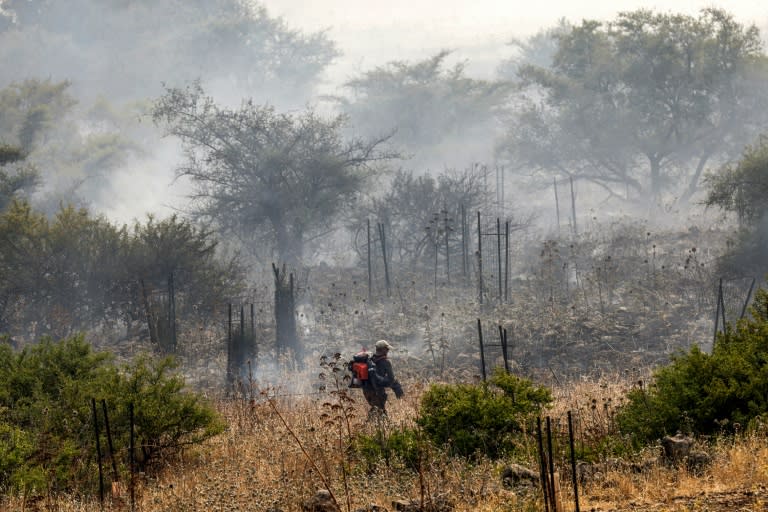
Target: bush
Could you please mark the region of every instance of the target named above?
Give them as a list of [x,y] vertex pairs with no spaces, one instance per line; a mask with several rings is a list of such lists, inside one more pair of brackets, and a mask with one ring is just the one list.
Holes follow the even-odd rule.
[[352,443],[353,450],[363,459],[369,471],[375,471],[376,463],[384,459],[388,465],[394,460],[401,462],[409,469],[418,472],[424,459],[424,455],[429,449],[429,441],[424,439],[423,434],[417,429],[405,428],[386,434],[381,430],[372,435],[364,434],[356,435]]
[[424,395],[417,424],[421,426],[430,440],[439,446],[446,446],[454,454],[467,457],[481,455],[496,459],[514,451],[517,445],[516,440],[526,427],[552,399],[549,389],[535,386],[528,380],[508,374],[497,368],[489,382],[477,385],[463,384],[433,384]]
[[[222,431],[223,425],[213,410],[194,395],[184,393],[182,377],[171,373],[174,366],[171,359],[154,360],[144,357],[123,368],[116,366],[109,354],[93,352],[80,335],[60,342],[44,340],[15,354],[7,345],[0,345],[0,410],[4,412],[0,430],[0,490],[30,494],[68,490],[93,491],[96,460],[92,400],[96,400],[101,434],[105,433],[101,401],[106,404],[115,453],[124,469],[128,459],[129,433],[129,403],[134,403],[137,459],[140,469],[147,469],[152,461],[168,453],[176,452],[187,444],[200,442]],[[106,438],[102,438],[102,446],[107,448]]]
[[737,425],[745,426],[752,420],[768,411],[768,317],[768,292],[759,289],[751,310],[751,318],[742,319],[734,325],[727,325],[725,333],[718,334],[712,355],[706,354],[694,345],[687,354],[677,354],[670,365],[656,371],[651,387],[639,387],[628,394],[628,402],[618,411],[616,419],[620,430],[632,438],[635,446],[641,446],[666,435],[678,432],[706,434],[735,431]]

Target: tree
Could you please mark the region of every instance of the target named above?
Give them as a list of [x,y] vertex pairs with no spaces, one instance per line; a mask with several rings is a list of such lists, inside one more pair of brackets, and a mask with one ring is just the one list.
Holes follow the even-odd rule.
[[156,293],[162,296],[163,315],[167,315],[170,307],[169,288],[173,288],[176,302],[173,306],[179,318],[198,318],[211,315],[227,301],[241,292],[240,284],[243,273],[236,256],[227,258],[217,252],[219,242],[211,230],[196,225],[175,215],[160,220],[149,214],[144,222],[135,222],[124,250],[122,267],[116,277],[123,288],[121,296],[125,306],[131,305],[135,307],[123,309],[128,320],[145,319],[148,297]]
[[730,14],[718,9],[703,9],[698,17],[670,14],[658,14],[645,10],[620,13],[612,23],[586,21],[558,37],[558,49],[551,69],[528,65],[520,71],[521,85],[534,84],[536,93],[520,96],[521,105],[510,115],[508,133],[500,145],[500,154],[518,166],[551,173],[569,175],[601,186],[610,196],[634,200],[660,200],[663,193],[676,194],[685,201],[697,191],[701,175],[708,164],[728,158],[738,141],[765,126],[768,95],[763,85],[768,69],[757,28],[740,26]]
[[363,73],[343,84],[349,95],[334,98],[342,111],[350,116],[352,126],[371,136],[394,130],[392,142],[410,152],[416,152],[422,161],[451,149],[449,141],[460,141],[464,159],[473,138],[482,137],[486,142],[493,140],[494,113],[505,101],[510,88],[508,83],[477,80],[466,76],[464,65],[460,63],[447,69],[445,62],[451,52],[442,51],[429,58],[418,62],[393,61]]
[[754,227],[764,220],[768,212],[768,135],[761,135],[755,144],[746,147],[739,162],[724,165],[718,171],[708,174],[705,180],[708,187],[708,194],[705,201],[706,206],[716,206],[727,212],[735,213],[740,224],[745,227]]
[[358,253],[365,257],[367,221],[378,222],[384,225],[388,246],[396,260],[412,264],[419,262],[424,257],[433,257],[434,244],[439,244],[442,255],[443,236],[438,237],[437,232],[448,227],[455,232],[449,236],[450,250],[456,251],[456,245],[461,243],[461,207],[466,212],[472,213],[483,204],[484,194],[483,168],[473,166],[462,171],[446,171],[435,177],[427,173],[418,176],[414,171],[399,170],[393,177],[388,189],[383,194],[369,198],[355,212],[348,228],[356,236]]
[[272,106],[259,106],[248,100],[238,110],[219,106],[206,96],[198,82],[184,89],[169,89],[156,103],[152,113],[154,121],[167,127],[167,132],[181,139],[187,156],[186,164],[177,173],[190,179],[196,189],[193,199],[193,208],[201,217],[214,220],[221,229],[242,237],[265,225],[280,259],[290,264],[301,263],[305,238],[331,226],[336,216],[358,193],[373,163],[396,156],[378,149],[388,138],[343,140],[341,132],[345,119],[342,115],[326,120],[311,109],[297,114],[277,112]]
[[30,79],[19,83],[13,83],[0,91],[0,142],[4,141],[11,148],[18,148],[19,152],[12,166],[5,158],[0,158],[0,165],[7,164],[3,171],[6,179],[2,182],[12,186],[3,186],[4,198],[16,195],[5,191],[10,188],[24,193],[37,186],[35,201],[44,205],[47,213],[53,216],[62,204],[78,204],[83,202],[78,196],[83,192],[95,198],[99,188],[104,188],[104,178],[113,170],[123,164],[128,156],[141,154],[137,143],[128,140],[139,138],[130,125],[135,123],[135,113],[110,111],[103,100],[97,102],[89,110],[79,111],[77,102],[72,95],[70,82]]
[[721,272],[725,274],[754,276],[764,274],[768,269],[766,262],[766,249],[768,242],[768,135],[761,135],[755,144],[746,147],[741,157],[737,162],[724,165],[719,169],[708,174],[705,179],[708,193],[704,202],[709,207],[717,207],[726,212],[735,213],[739,223],[739,229],[736,235],[736,243],[732,244],[729,251],[720,262]]

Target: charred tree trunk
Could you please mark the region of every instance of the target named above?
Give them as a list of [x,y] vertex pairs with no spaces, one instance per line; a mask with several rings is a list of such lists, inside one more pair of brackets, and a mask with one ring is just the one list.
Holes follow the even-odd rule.
[[147,290],[143,279],[139,279],[145,311],[149,333],[150,341],[153,344],[157,344],[158,340],[156,324],[152,310],[150,304]]
[[273,263],[273,270],[275,278],[275,299],[276,345],[278,353],[282,354],[291,353],[297,354],[300,349],[296,326],[295,315],[294,278],[293,274],[287,274],[285,263],[281,270]]

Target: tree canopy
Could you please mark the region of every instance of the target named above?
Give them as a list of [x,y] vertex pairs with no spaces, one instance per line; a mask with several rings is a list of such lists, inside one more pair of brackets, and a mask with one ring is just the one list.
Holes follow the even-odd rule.
[[552,67],[526,66],[520,69],[520,84],[525,87],[520,106],[510,117],[507,135],[499,146],[499,154],[518,167],[571,176],[599,185],[611,196],[638,201],[660,201],[662,194],[687,199],[696,191],[705,166],[728,159],[740,143],[766,126],[768,97],[764,82],[768,70],[757,27],[739,25],[730,14],[718,9],[703,9],[697,17],[675,14],[660,14],[647,10],[620,13],[610,24],[588,20],[558,36],[558,46]]
[[397,156],[381,150],[386,138],[343,140],[342,131],[345,119],[342,115],[327,119],[310,109],[297,113],[281,113],[271,106],[260,106],[249,100],[236,109],[220,106],[206,95],[198,82],[183,89],[168,89],[155,105],[153,115],[154,121],[166,127],[168,134],[181,138],[186,154],[186,164],[178,170],[179,175],[189,178],[195,187],[192,209],[199,215],[214,221],[220,228],[245,240],[259,227],[266,227],[272,244],[281,260],[293,264],[302,261],[304,243],[308,237],[330,227],[336,216],[356,196],[375,162]]

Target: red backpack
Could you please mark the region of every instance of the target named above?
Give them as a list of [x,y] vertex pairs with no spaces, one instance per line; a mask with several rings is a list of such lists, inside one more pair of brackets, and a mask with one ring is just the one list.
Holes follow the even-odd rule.
[[363,351],[354,355],[352,361],[349,362],[348,367],[352,374],[352,378],[349,387],[352,388],[358,388],[362,387],[364,382],[368,380],[369,376],[369,369],[372,364],[370,356],[367,352]]

